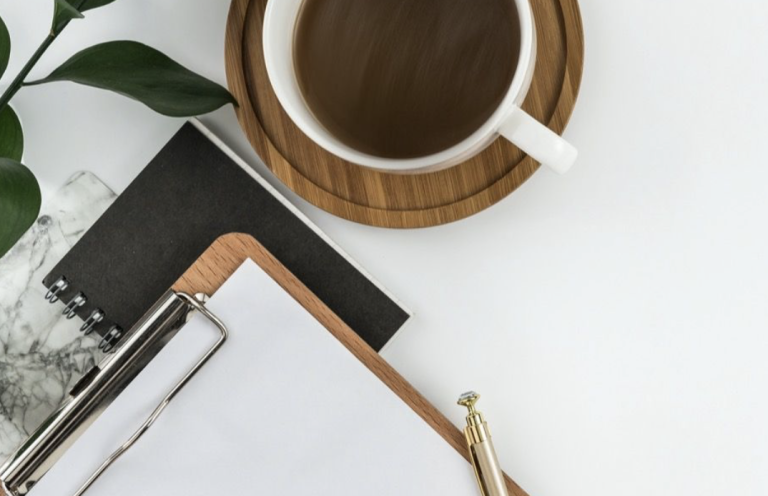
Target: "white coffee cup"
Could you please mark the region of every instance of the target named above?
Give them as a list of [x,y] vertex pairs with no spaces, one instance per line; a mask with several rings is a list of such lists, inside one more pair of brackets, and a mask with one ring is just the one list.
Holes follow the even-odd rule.
[[530,87],[536,63],[536,35],[532,9],[528,0],[515,0],[520,24],[521,45],[516,74],[503,101],[487,122],[462,142],[438,153],[414,159],[389,159],[366,154],[349,147],[335,137],[316,119],[303,98],[297,79],[293,60],[295,27],[304,0],[270,0],[267,5],[263,29],[263,41],[266,66],[271,84],[283,108],[296,125],[313,141],[331,153],[350,162],[376,169],[401,171],[405,173],[444,169],[462,162],[481,152],[501,135],[539,162],[560,173],[566,172],[576,160],[577,150],[569,143],[521,109]]

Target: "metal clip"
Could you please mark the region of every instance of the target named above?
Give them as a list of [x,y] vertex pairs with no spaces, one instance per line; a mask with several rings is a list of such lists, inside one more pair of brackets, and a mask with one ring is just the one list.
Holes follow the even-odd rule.
[[77,440],[87,427],[92,424],[143,369],[150,363],[169,341],[186,323],[191,311],[198,310],[220,330],[220,337],[198,362],[168,394],[134,435],[105,461],[76,494],[81,495],[105,470],[137,441],[151,426],[173,398],[220,348],[226,340],[228,332],[223,323],[213,315],[198,301],[186,294],[169,291],[123,336],[122,329],[112,327],[102,343],[102,349],[110,353],[75,385],[65,400],[17,450],[0,467],[0,493],[12,496],[26,496],[42,477],[58,462],[61,457]]
[[81,326],[80,331],[87,335],[91,334],[97,324],[101,322],[104,318],[105,314],[102,310],[97,308],[91,314],[85,321],[83,325]]
[[72,299],[65,307],[62,313],[69,320],[75,317],[77,309],[83,306],[87,302],[87,298],[82,292],[78,292]]
[[56,303],[59,299],[59,294],[64,291],[68,288],[69,284],[68,280],[62,276],[57,279],[49,288],[44,298],[51,303]]
[[127,441],[107,458],[102,464],[89,478],[73,496],[82,496],[104,472],[139,440],[155,422],[173,399],[181,390],[221,347],[228,337],[228,331],[224,323],[207,309],[204,305],[193,297],[184,293],[175,293],[214,324],[220,330],[220,337],[216,342],[163,399],[152,413]]

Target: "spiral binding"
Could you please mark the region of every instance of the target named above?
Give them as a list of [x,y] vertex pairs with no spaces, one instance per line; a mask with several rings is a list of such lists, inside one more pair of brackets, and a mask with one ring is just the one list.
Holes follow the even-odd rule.
[[102,339],[99,345],[99,349],[105,353],[109,353],[113,350],[115,345],[119,342],[123,334],[123,330],[119,326],[113,325],[110,330]]
[[78,292],[67,304],[63,310],[62,314],[66,316],[67,320],[70,320],[76,316],[76,311],[81,307],[87,302],[87,298],[82,292]]
[[50,286],[46,294],[45,299],[51,303],[56,303],[59,299],[59,294],[67,289],[69,285],[69,281],[64,277],[60,277]]
[[[99,343],[98,348],[105,353],[110,353],[123,336],[124,331],[119,325],[112,325],[107,333],[104,335]],[[70,282],[62,275],[50,285],[44,298],[52,304],[59,301],[62,293],[70,287]],[[96,307],[91,313],[80,328],[80,331],[86,336],[91,334],[95,329],[98,324],[105,320],[107,314],[102,310]],[[77,311],[87,303],[88,297],[82,292],[77,292],[73,298],[66,304],[62,314],[69,320],[73,318],[77,315]]]
[[80,331],[87,335],[91,334],[97,324],[101,322],[104,318],[105,314],[102,310],[97,308],[91,314],[84,322],[80,329]]

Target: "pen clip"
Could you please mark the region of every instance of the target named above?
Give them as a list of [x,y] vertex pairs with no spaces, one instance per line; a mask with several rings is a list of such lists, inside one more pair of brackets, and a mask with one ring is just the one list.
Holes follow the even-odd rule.
[[176,295],[184,300],[194,309],[198,311],[218,328],[220,335],[218,340],[168,393],[144,422],[126,441],[126,442],[110,455],[102,464],[86,481],[73,496],[82,496],[111,465],[136,444],[139,439],[146,433],[173,399],[221,347],[228,337],[228,330],[224,323],[204,306],[200,301],[185,293],[176,293]]

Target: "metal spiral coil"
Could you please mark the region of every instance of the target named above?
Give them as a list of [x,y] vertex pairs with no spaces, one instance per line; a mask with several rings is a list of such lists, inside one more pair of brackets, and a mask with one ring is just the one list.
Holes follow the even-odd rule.
[[[123,336],[124,332],[120,326],[116,325],[112,325],[109,330],[100,340],[98,347],[103,353],[110,353],[115,347]],[[86,336],[92,334],[98,325],[106,319],[106,314],[101,308],[96,308],[91,313],[84,321],[79,330]],[[70,283],[65,277],[61,276],[54,283],[50,285],[44,298],[51,303],[58,302],[62,293],[70,287]],[[77,315],[77,311],[87,303],[88,297],[82,292],[78,292],[66,305],[62,313],[68,320],[73,318]]]
[[116,325],[113,325],[110,329],[108,333],[103,337],[99,345],[99,349],[106,354],[110,353],[114,349],[115,345],[119,342],[123,334],[123,329]]
[[68,288],[70,283],[66,278],[62,276],[57,279],[48,289],[48,291],[45,296],[46,300],[53,304],[59,301],[59,294],[64,291]]
[[105,315],[102,310],[97,308],[91,314],[84,322],[84,323],[79,330],[85,334],[83,335],[88,335],[92,333],[96,325],[104,319]]
[[84,305],[87,301],[87,297],[82,292],[78,292],[67,304],[62,312],[62,314],[66,316],[67,320],[70,320],[75,317],[78,309]]

